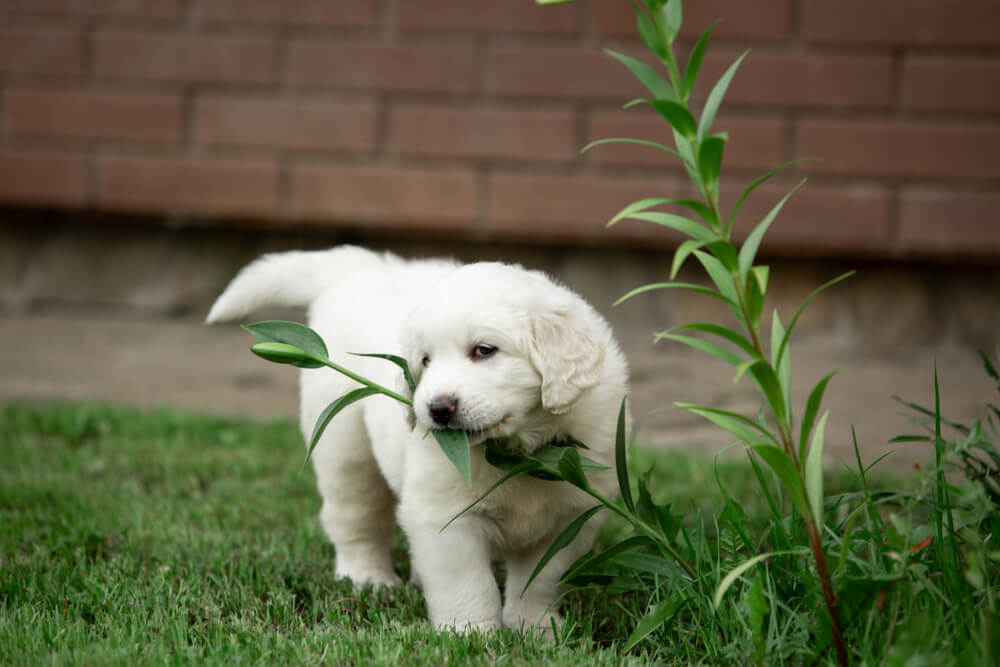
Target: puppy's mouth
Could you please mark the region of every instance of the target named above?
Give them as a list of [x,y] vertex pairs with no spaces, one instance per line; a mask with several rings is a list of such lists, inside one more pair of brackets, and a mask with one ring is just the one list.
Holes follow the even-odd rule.
[[495,438],[507,435],[508,426],[512,415],[508,413],[495,423],[483,426],[476,426],[472,427],[465,425],[459,420],[453,420],[453,422],[448,424],[446,428],[465,432],[471,444],[475,445],[483,442],[491,438]]

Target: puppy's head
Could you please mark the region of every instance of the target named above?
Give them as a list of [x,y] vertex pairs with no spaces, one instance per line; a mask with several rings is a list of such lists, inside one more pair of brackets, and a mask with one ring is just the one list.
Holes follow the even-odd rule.
[[551,436],[552,415],[568,413],[580,396],[599,381],[608,333],[602,330],[603,322],[577,295],[553,283],[542,274],[498,263],[480,263],[459,268],[432,289],[404,323],[404,347],[417,384],[410,423],[425,428],[465,429],[474,443],[491,437],[520,439],[530,447]]

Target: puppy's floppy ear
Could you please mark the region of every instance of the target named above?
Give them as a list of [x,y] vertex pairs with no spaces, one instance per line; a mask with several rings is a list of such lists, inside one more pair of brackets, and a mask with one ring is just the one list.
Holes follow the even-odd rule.
[[605,347],[583,317],[568,310],[556,309],[536,315],[532,318],[529,350],[531,361],[542,376],[541,396],[543,407],[556,414],[567,413],[580,395],[597,384],[604,361]]

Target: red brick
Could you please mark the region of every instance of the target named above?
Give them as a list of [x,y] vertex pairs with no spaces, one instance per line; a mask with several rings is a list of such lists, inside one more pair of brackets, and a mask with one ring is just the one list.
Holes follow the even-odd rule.
[[396,45],[347,43],[342,44],[314,41],[299,41],[291,43],[289,59],[291,83],[298,86],[347,88],[371,90],[415,91],[450,93],[469,92],[473,89],[476,71],[472,50],[466,46]]
[[[887,189],[869,185],[822,185],[807,182],[804,187],[793,194],[772,224],[766,235],[762,250],[804,251],[810,254],[830,254],[853,253],[883,255],[887,253],[890,241],[890,198]],[[744,238],[794,186],[791,182],[765,184],[754,191],[741,207],[734,228],[736,238]],[[747,183],[723,188],[723,211],[727,218],[732,206]]]
[[[789,36],[791,21],[791,0],[769,0],[765,2],[747,2],[743,0],[701,0],[684,4],[684,18],[680,36],[685,39],[697,38],[707,27],[717,20],[722,19],[713,31],[713,39],[782,40]],[[636,16],[627,3],[617,0],[597,0],[594,12],[595,31],[601,35],[624,36],[637,36]]]
[[130,33],[107,33],[97,35],[94,42],[95,54],[94,68],[96,75],[104,77],[186,82],[241,83],[266,83],[274,80],[276,52],[274,41],[266,38],[219,36],[188,36]]
[[83,37],[80,31],[74,30],[31,28],[0,28],[0,72],[47,74],[79,74],[83,67]]
[[507,110],[491,108],[462,108],[439,106],[421,105],[394,108],[390,117],[392,151],[401,154],[519,160],[573,160],[576,155],[575,118],[573,112],[541,110]]
[[[753,105],[836,108],[886,108],[890,105],[891,73],[891,61],[887,56],[863,55],[806,55],[751,52],[738,69],[727,92],[724,103]],[[703,99],[730,65],[739,57],[740,51],[725,50],[706,54],[696,92],[697,99]]]
[[580,11],[577,3],[550,7],[541,7],[533,3],[520,0],[479,0],[473,3],[466,0],[424,0],[420,2],[401,2],[396,5],[399,27],[403,30],[445,30],[468,31],[577,34],[580,21]]
[[903,83],[902,100],[904,108],[921,111],[983,112],[1000,112],[1000,59],[952,58],[917,55],[909,57],[904,63],[902,78]]
[[7,11],[14,14],[57,15],[115,17],[162,19],[175,19],[180,17],[182,13],[180,0],[7,0]]
[[803,33],[807,40],[819,43],[854,43],[884,46],[1000,46],[1000,17],[995,0],[855,0],[832,2],[828,0],[802,0],[802,17]]
[[996,214],[1000,207],[1000,192],[968,192],[933,189],[913,188],[903,190],[901,201],[899,243],[902,250],[922,254],[1000,255],[1000,217]]
[[147,95],[49,90],[8,90],[4,96],[4,123],[7,132],[16,136],[23,135],[91,139],[108,139],[171,142],[179,141],[182,133],[182,113],[180,97],[171,95]]
[[353,0],[345,1],[315,0],[283,0],[279,3],[272,0],[201,0],[198,6],[201,18],[208,23],[226,22],[237,23],[290,24],[316,26],[334,26],[363,27],[378,25],[377,0]]
[[491,50],[488,60],[487,91],[494,94],[559,98],[622,99],[644,94],[645,90],[617,60],[595,49],[576,48],[522,47],[518,48],[498,48]]
[[675,183],[662,179],[632,178],[628,179],[502,172],[493,174],[490,181],[489,230],[492,237],[517,240],[598,243],[609,241],[643,244],[661,240],[665,244],[681,239],[677,233],[649,222],[627,220],[618,222],[610,229],[606,229],[606,222],[629,203],[643,198],[659,196],[676,197],[679,191]]
[[476,181],[473,172],[450,169],[425,169],[346,165],[326,165],[300,164],[293,167],[291,209],[293,215],[304,218],[336,219],[350,223],[371,224],[386,226],[417,226],[421,229],[467,229],[476,217]]
[[801,122],[800,139],[800,154],[822,158],[823,161],[810,166],[808,170],[820,173],[836,173],[865,176],[959,179],[1000,179],[1000,126],[894,121],[871,121],[809,120]]
[[373,104],[335,102],[295,99],[251,98],[215,95],[199,98],[196,108],[196,141],[200,143],[275,147],[296,150],[321,150],[370,151],[374,149],[376,140],[376,111]]
[[86,204],[88,191],[88,168],[86,156],[82,154],[0,150],[0,200],[10,203],[63,206],[82,206]]
[[105,208],[155,212],[176,211],[194,214],[242,216],[274,216],[277,210],[277,167],[271,161],[109,156],[99,158],[98,204]]
[[[716,131],[725,131],[729,135],[724,156],[724,169],[752,169],[765,171],[788,159],[788,146],[784,121],[776,118],[739,117],[720,115],[715,124]],[[595,112],[589,117],[587,142],[605,138],[624,137],[652,140],[674,148],[673,137],[665,120],[657,114],[636,110],[629,111]],[[589,159],[600,164],[649,165],[683,168],[679,160],[668,153],[649,147],[625,144],[607,144],[588,150]]]

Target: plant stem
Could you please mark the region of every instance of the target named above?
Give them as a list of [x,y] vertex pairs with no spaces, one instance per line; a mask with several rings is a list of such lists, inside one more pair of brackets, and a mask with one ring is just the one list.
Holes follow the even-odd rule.
[[819,530],[812,516],[806,516],[804,519],[820,582],[827,611],[830,618],[832,641],[836,650],[838,664],[845,667],[849,664],[848,654],[844,643],[843,632],[837,610],[836,598],[827,566],[826,559]]
[[382,394],[408,405],[413,405],[412,399],[403,396],[383,386],[356,374],[341,366],[325,358],[315,357],[310,355],[309,358],[321,363],[361,384],[371,388]]
[[[844,642],[842,629],[837,610],[837,603],[832,581],[830,577],[822,542],[820,531],[812,514],[803,513],[803,518],[827,610],[830,619],[832,639],[837,655],[838,664],[842,666],[848,665],[848,656]],[[746,304],[745,293],[745,286],[739,276],[735,276],[735,281],[743,323],[751,337],[751,344],[760,358],[766,360],[758,329],[751,320]],[[791,458],[796,468],[804,497],[809,498],[797,452],[790,428],[786,420],[776,416],[782,447]],[[788,406],[782,411],[788,414]]]

